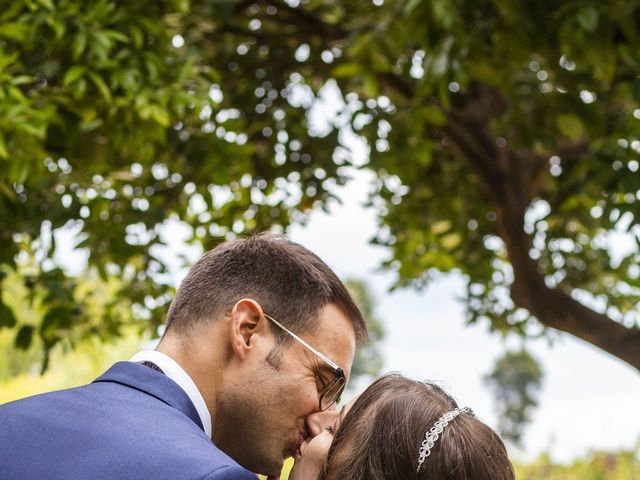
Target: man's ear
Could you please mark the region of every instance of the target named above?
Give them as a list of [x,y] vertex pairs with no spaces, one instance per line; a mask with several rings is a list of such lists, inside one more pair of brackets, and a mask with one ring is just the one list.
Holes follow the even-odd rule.
[[262,309],[258,303],[251,299],[241,299],[234,306],[231,313],[230,338],[231,346],[234,352],[240,359],[244,359],[245,356],[252,347],[254,336],[261,325],[265,324]]

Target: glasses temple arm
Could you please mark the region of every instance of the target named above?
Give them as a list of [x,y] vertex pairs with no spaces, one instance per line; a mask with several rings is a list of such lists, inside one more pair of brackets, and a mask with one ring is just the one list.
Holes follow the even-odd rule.
[[271,321],[281,329],[290,335],[323,360],[327,363],[333,368],[342,372],[342,369],[338,365],[323,354],[314,348],[301,338],[297,335],[289,330],[271,316],[267,314],[263,315]]

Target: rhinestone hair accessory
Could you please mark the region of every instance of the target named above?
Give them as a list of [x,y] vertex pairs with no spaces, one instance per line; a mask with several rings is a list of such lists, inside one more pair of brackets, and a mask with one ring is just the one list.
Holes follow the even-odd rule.
[[461,413],[467,413],[473,415],[473,411],[468,407],[461,408],[457,408],[446,413],[439,418],[430,430],[427,431],[424,439],[419,450],[418,466],[416,472],[418,473],[427,457],[431,454],[432,449],[442,433],[445,427],[456,417]]

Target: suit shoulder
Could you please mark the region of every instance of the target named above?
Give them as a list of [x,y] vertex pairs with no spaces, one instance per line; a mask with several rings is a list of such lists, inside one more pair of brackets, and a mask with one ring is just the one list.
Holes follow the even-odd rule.
[[205,477],[201,480],[256,480],[259,478],[254,474],[243,468],[238,465],[226,465]]

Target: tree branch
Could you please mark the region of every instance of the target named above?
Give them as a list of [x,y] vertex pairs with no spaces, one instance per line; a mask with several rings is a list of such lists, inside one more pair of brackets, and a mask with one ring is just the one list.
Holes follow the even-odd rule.
[[[529,252],[532,246],[532,238],[524,231],[524,215],[533,198],[536,185],[548,161],[548,157],[538,155],[528,150],[513,152],[507,147],[497,148],[486,125],[491,111],[490,104],[484,100],[489,109],[482,110],[471,101],[464,110],[447,112],[448,124],[441,129],[484,182],[497,214],[498,233],[505,243],[514,274],[512,289],[512,298],[516,305],[526,309],[545,326],[569,333],[604,350],[640,370],[640,328],[627,328],[603,314],[596,312],[577,301],[559,288],[551,288],[546,285],[544,275],[537,262],[530,257]],[[588,149],[588,140],[584,138],[558,147],[557,153],[566,156],[577,156]]]
[[614,321],[607,316],[594,311],[575,300],[558,288],[549,288],[545,283],[536,263],[529,257],[526,245],[531,242],[517,237],[527,237],[520,228],[517,233],[507,225],[502,225],[501,236],[505,241],[514,274],[514,282],[512,286],[512,298],[517,305],[528,310],[545,326],[569,333],[598,347],[624,361],[640,371],[640,327],[628,328]]

